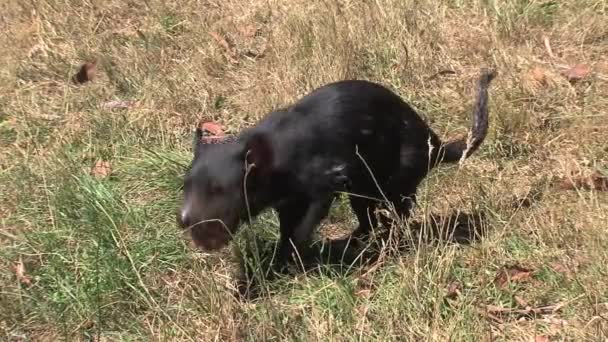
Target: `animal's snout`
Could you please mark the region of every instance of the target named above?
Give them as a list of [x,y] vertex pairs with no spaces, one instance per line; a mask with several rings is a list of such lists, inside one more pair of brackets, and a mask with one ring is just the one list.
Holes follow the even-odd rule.
[[207,205],[202,205],[203,201],[197,197],[191,196],[186,196],[182,205],[175,214],[178,225],[184,232],[190,235],[193,241],[196,246],[208,251],[218,249],[227,244],[232,238],[232,234],[231,229],[236,229],[239,222],[237,214],[229,211],[221,206],[217,201],[206,202]]
[[186,228],[190,227],[194,223],[189,211],[190,210],[184,209],[182,209],[178,214],[177,220],[180,227],[185,229]]

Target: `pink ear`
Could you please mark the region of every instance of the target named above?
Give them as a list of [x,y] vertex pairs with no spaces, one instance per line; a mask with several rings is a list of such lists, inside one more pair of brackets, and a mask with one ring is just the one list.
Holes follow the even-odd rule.
[[250,137],[247,143],[247,149],[248,153],[247,158],[248,163],[255,165],[256,172],[260,172],[264,173],[271,169],[273,161],[273,151],[271,143],[267,135],[262,133],[257,133]]

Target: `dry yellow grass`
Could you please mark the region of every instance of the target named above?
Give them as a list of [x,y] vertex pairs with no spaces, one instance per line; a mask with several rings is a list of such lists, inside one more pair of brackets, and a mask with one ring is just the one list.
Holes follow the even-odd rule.
[[[244,1],[38,1],[26,3],[9,0],[0,3],[0,254],[0,332],[3,340],[251,340],[405,340],[538,341],[549,340],[602,341],[608,338],[608,199],[602,190],[561,190],[558,180],[598,173],[608,177],[606,133],[608,129],[608,3],[596,0],[559,1],[541,0],[493,1],[382,0],[372,1],[324,0]],[[441,135],[451,136],[467,132],[474,79],[484,65],[500,71],[491,91],[491,133],[479,152],[459,168],[445,168],[433,173],[424,185],[416,218],[429,230],[429,215],[444,216],[458,210],[486,217],[476,228],[488,230],[483,239],[468,246],[419,243],[413,251],[382,259],[381,263],[345,274],[324,269],[320,274],[304,274],[266,284],[271,293],[250,304],[236,301],[229,291],[232,275],[227,255],[202,255],[189,249],[174,224],[182,168],[176,164],[188,162],[192,128],[201,120],[221,122],[231,133],[253,124],[268,111],[283,106],[323,83],[346,78],[367,78],[389,86],[414,105]],[[517,309],[516,295],[532,306],[561,305],[559,312],[533,317],[501,316],[499,322],[478,311],[487,305]],[[500,267],[516,263],[534,270],[532,278],[500,289],[492,282]],[[96,79],[76,86],[69,80],[82,63],[97,60]],[[586,64],[591,73],[571,84],[562,73],[576,64]],[[107,162],[113,173],[97,180],[88,173],[98,160]],[[271,239],[276,219],[267,214],[256,227]],[[332,215],[331,224],[349,227],[353,218],[343,209]],[[134,100],[129,109],[103,109],[110,100]],[[21,259],[32,285],[23,284],[13,270]],[[450,300],[444,298],[454,281],[461,283],[460,293]]]

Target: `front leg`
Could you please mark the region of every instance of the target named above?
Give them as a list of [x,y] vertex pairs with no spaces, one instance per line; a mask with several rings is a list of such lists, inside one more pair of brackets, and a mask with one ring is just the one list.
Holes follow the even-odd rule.
[[329,197],[315,200],[302,200],[291,202],[278,208],[280,224],[280,235],[279,256],[282,262],[289,259],[294,251],[300,253],[304,251],[310,244],[313,231],[328,214],[333,200],[333,195]]

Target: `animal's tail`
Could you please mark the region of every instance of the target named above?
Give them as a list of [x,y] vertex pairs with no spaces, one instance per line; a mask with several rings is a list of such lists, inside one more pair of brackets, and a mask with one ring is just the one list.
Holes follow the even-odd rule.
[[467,137],[451,141],[441,145],[435,155],[434,166],[438,163],[453,163],[467,158],[477,150],[484,140],[487,134],[488,128],[488,89],[491,82],[496,76],[497,72],[492,69],[483,69],[477,84],[477,91],[474,110],[472,115],[473,123],[472,127]]

